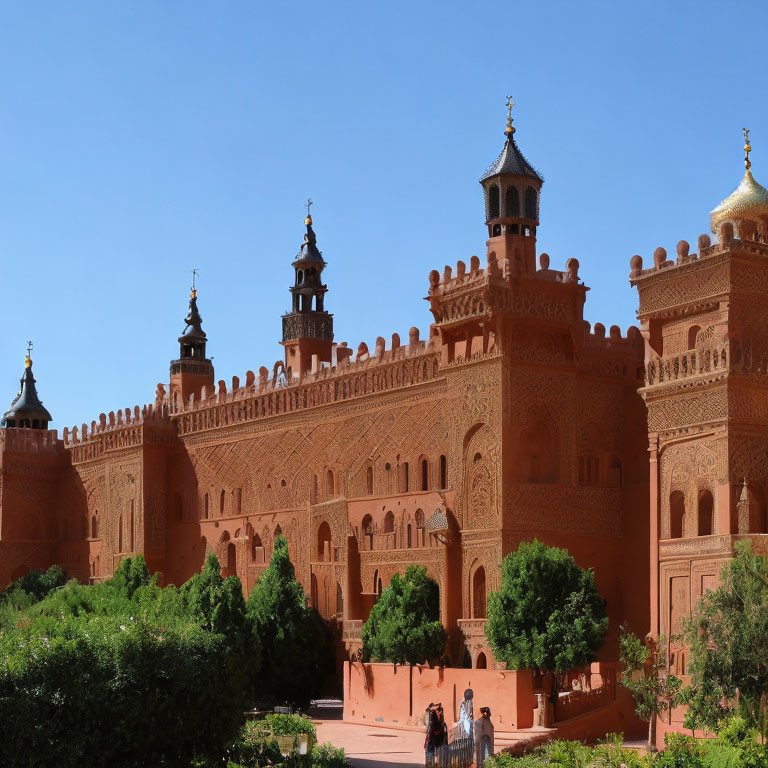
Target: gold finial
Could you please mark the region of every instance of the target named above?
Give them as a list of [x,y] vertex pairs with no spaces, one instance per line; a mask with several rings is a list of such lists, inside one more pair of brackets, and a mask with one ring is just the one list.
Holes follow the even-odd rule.
[[748,172],[751,168],[751,163],[749,155],[751,151],[751,146],[749,138],[750,129],[743,128],[743,132],[745,140],[745,144],[744,148],[745,154],[745,165]]
[[508,95],[506,104],[507,108],[507,116],[505,134],[510,136],[516,131],[512,124],[513,120],[511,115],[512,111],[512,107],[517,105],[512,101],[512,97]]
[[310,209],[313,202],[309,197],[305,206],[307,209],[307,215],[305,219],[305,225],[309,226],[312,225],[312,219]]
[[33,347],[33,343],[30,339],[27,343],[27,347],[25,359],[25,367],[30,368],[32,364],[31,357],[31,351]]
[[193,278],[191,289],[190,298],[197,298],[196,283],[196,278],[199,274],[199,270],[195,268],[191,270]]

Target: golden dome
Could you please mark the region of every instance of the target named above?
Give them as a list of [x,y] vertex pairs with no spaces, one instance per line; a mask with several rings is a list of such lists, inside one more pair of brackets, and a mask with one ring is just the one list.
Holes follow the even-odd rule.
[[746,170],[745,176],[736,190],[711,212],[711,228],[713,233],[717,232],[721,224],[727,221],[737,222],[741,220],[750,220],[757,224],[762,221],[768,220],[768,190],[755,181],[750,169]]
[[745,143],[744,147],[746,172],[742,181],[735,191],[711,212],[711,230],[716,234],[721,224],[729,221],[737,225],[744,220],[750,221],[757,225],[761,223],[768,223],[768,191],[756,182],[751,172],[751,166],[750,153],[752,149],[749,137],[750,129],[743,128]]

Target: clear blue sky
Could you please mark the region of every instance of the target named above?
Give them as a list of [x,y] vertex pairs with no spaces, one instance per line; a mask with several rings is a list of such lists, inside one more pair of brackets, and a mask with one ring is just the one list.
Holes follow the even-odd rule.
[[741,127],[752,128],[754,176],[768,185],[768,109],[765,56],[758,39],[768,20],[765,3],[344,2],[101,0],[0,0],[0,413],[14,397],[22,370],[25,341],[31,337],[39,392],[59,428],[98,418],[98,413],[153,400],[156,382],[166,381],[185,315],[191,267],[200,269],[200,305],[218,378],[232,379],[282,356],[280,315],[289,308],[290,263],[303,237],[303,203],[309,195],[330,291],[325,304],[335,315],[336,338],[353,346],[430,323],[425,297],[428,271],[486,251],[479,177],[502,147],[506,95],[514,95],[518,145],[544,176],[538,245],[559,269],[574,256],[589,287],[586,319],[626,327],[634,321],[636,298],[627,283],[629,257],[638,252],[648,261],[659,244],[673,254],[677,241],[708,231],[708,214],[738,183],[743,173]]

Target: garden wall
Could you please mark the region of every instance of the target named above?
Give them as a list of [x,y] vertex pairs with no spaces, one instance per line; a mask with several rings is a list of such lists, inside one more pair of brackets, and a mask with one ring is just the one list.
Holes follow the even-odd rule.
[[472,688],[474,692],[474,710],[477,717],[481,706],[489,706],[496,730],[507,731],[532,727],[536,700],[533,691],[533,673],[526,671],[438,668],[389,664],[363,664],[359,662],[346,662],[344,666],[344,719],[410,725],[423,725],[425,708],[431,703],[442,702],[449,727],[458,720],[460,706],[465,689]]

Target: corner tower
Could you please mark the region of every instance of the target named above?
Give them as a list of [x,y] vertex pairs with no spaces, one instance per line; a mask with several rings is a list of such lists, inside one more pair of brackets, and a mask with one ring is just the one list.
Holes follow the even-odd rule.
[[[703,592],[717,584],[722,563],[731,557],[738,539],[751,539],[754,554],[768,551],[766,505],[768,495],[768,344],[765,333],[768,317],[768,192],[752,178],[749,137],[745,130],[746,173],[739,187],[711,213],[711,226],[719,241],[712,244],[708,235],[698,237],[698,253],[690,253],[687,241],[678,242],[676,260],[668,259],[664,248],[655,249],[653,265],[644,269],[640,255],[632,257],[630,281],[639,294],[638,316],[645,341],[645,384],[639,391],[647,403],[651,482],[651,602],[652,632],[670,637],[679,634],[682,618],[688,615]],[[685,674],[688,649],[672,644],[669,662],[676,673]]]
[[48,425],[51,420],[51,416],[40,400],[36,390],[36,381],[33,375],[31,355],[32,342],[29,341],[25,361],[25,370],[20,382],[20,389],[9,410],[4,413],[0,427],[44,430],[48,430]]
[[498,262],[508,261],[512,271],[530,274],[536,272],[536,229],[539,223],[539,207],[540,193],[543,180],[521,153],[514,139],[515,130],[511,110],[514,104],[509,97],[507,103],[507,120],[505,132],[505,144],[499,156],[480,179],[484,192],[486,217],[489,239],[487,243],[488,253],[494,252]]
[[211,360],[206,357],[206,349],[207,337],[202,328],[202,318],[197,307],[197,291],[195,285],[196,270],[193,270],[193,284],[191,289],[188,314],[185,319],[186,326],[178,341],[180,345],[180,354],[178,359],[172,361],[170,367],[170,393],[172,398],[180,397],[184,402],[193,394],[198,398],[204,386],[211,392],[214,385],[214,369]]
[[324,309],[324,296],[328,289],[322,282],[322,273],[326,265],[317,246],[310,209],[312,201],[307,202],[306,232],[300,250],[292,264],[295,271],[294,285],[290,289],[292,300],[291,311],[282,316],[283,337],[281,343],[285,348],[285,364],[290,377],[298,377],[312,368],[312,357],[316,355],[319,362],[331,362],[333,335],[333,316]]

